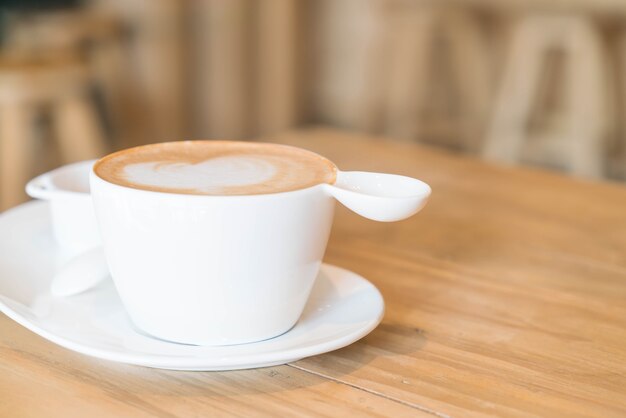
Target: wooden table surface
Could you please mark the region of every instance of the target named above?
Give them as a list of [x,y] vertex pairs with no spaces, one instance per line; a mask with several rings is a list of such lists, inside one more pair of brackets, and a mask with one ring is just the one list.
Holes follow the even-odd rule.
[[326,155],[345,170],[356,169],[394,172],[422,178],[434,188],[431,201],[418,216],[399,223],[378,223],[361,218],[339,206],[325,261],[359,272],[377,285],[386,300],[386,315],[380,326],[364,339],[341,350],[278,367],[232,372],[178,372],[152,369],[97,360],[59,348],[0,315],[0,417],[60,416],[71,417],[216,416],[298,416],[471,417],[475,416],[626,417],[626,188],[620,185],[585,182],[542,171],[495,166],[429,148],[315,128],[276,136],[269,139],[305,147]]

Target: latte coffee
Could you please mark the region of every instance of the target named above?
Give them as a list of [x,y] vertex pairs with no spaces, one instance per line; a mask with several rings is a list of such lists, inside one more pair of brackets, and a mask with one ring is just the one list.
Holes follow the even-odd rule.
[[117,152],[105,157],[96,163],[94,170],[97,176],[111,183],[132,188],[152,191],[183,194],[208,195],[242,195],[267,194],[297,190],[324,183],[333,184],[336,178],[336,167],[332,162],[312,152],[293,147],[275,144],[249,142],[204,140],[206,141],[184,141],[164,143],[141,146]]

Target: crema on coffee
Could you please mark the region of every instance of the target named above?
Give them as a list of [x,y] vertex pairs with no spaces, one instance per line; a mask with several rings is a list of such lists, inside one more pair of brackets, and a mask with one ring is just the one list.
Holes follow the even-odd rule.
[[297,190],[324,183],[334,184],[337,169],[332,162],[312,152],[298,148],[276,144],[249,142],[206,140],[208,141],[184,141],[154,144],[132,148],[108,155],[97,162],[94,168],[95,173],[101,178],[112,183],[132,188],[160,192],[203,195],[246,195],[275,193]]

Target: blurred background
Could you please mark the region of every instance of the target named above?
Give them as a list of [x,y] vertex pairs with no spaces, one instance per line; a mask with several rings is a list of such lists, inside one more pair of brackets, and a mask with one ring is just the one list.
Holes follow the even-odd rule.
[[438,0],[193,0],[2,0],[0,14],[0,211],[27,199],[22,188],[30,177],[65,163],[85,159],[130,146],[167,140],[211,138],[250,139],[308,125],[326,125],[400,141],[418,142],[505,163],[540,165],[584,178],[626,180],[624,136],[626,41],[626,0]]

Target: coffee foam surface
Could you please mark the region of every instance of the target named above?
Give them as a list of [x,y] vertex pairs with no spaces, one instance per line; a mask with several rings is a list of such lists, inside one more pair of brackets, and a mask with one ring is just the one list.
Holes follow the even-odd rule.
[[175,193],[214,195],[237,195],[275,193],[300,189],[323,183],[334,183],[337,169],[330,161],[314,153],[297,148],[274,144],[230,141],[179,141],[138,147],[112,154],[100,160],[95,167],[96,174],[103,179],[119,185],[146,190]]

